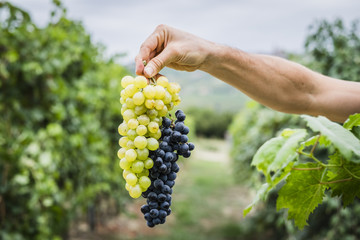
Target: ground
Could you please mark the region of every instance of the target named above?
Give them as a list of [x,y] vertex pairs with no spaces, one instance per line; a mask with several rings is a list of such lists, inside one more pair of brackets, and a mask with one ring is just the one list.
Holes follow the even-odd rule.
[[230,147],[228,142],[224,140],[198,138],[195,142],[196,148],[192,155],[189,159],[183,159],[178,162],[181,168],[173,190],[172,214],[167,217],[167,222],[154,228],[148,228],[140,210],[141,205],[146,201],[142,198],[133,201],[127,205],[125,213],[111,219],[104,224],[97,226],[96,232],[89,232],[86,224],[80,224],[73,228],[70,240],[95,240],[99,239],[114,240],[173,239],[199,240],[204,239],[219,239],[218,235],[225,229],[231,228],[233,225],[242,220],[242,211],[251,201],[255,194],[245,187],[235,183],[232,174],[232,166],[229,154]]

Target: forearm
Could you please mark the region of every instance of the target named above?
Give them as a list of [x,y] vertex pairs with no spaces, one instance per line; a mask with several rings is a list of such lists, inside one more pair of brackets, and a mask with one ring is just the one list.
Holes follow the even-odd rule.
[[[231,85],[240,90],[253,99],[269,107],[282,112],[303,114],[320,115],[324,115],[335,121],[344,121],[348,115],[356,112],[360,112],[360,84],[332,79],[312,71],[300,65],[278,57],[255,54],[249,54],[236,49],[220,45],[213,44],[206,60],[202,66],[201,69]],[[334,95],[338,100],[334,99]]]
[[[136,59],[136,74],[143,74],[149,78],[155,76],[163,67],[167,66],[177,70],[193,71],[198,69],[202,70],[235,87],[253,99],[269,107],[282,112],[326,116],[332,120],[342,122],[351,114],[360,112],[360,83],[339,80],[322,75],[293,62],[277,57],[255,54],[249,54],[236,49],[214,43],[190,34],[165,25],[159,25],[156,29],[142,45]],[[144,59],[147,63],[145,70],[143,63]]]

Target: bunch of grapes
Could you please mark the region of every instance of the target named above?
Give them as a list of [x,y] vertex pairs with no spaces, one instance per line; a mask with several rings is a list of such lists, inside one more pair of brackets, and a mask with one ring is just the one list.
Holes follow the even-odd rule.
[[171,200],[172,188],[175,184],[176,174],[179,170],[179,165],[175,162],[178,160],[178,156],[181,155],[186,158],[190,157],[191,152],[194,148],[194,144],[188,142],[187,134],[189,133],[189,128],[184,125],[185,115],[180,109],[175,114],[177,120],[173,123],[170,118],[163,117],[161,130],[162,134],[159,147],[156,151],[152,151],[149,156],[154,160],[154,165],[150,170],[150,174],[151,184],[147,191],[142,194],[147,200],[147,204],[142,206],[141,210],[146,220],[149,227],[153,227],[156,225],[165,223],[166,218],[171,212],[170,205],[171,207]]
[[172,108],[180,103],[179,91],[181,86],[175,83],[169,83],[167,78],[163,76],[158,78],[155,85],[155,81],[148,83],[148,80],[142,76],[138,76],[134,78],[131,76],[126,76],[121,80],[121,84],[124,89],[121,92],[121,96],[120,101],[122,105],[121,111],[124,121],[118,126],[118,133],[122,136],[119,140],[120,149],[118,150],[119,164],[123,170],[123,176],[126,181],[125,187],[129,194],[133,198],[137,198],[150,187],[151,183],[149,176],[149,169],[153,168],[154,162],[149,156],[149,151],[156,151],[159,147],[159,140],[162,134],[160,128],[162,121],[162,117],[165,117]]
[[118,152],[118,156],[120,160],[119,164],[123,171],[123,176],[126,181],[125,187],[131,197],[136,198],[142,196],[147,199],[147,204],[142,206],[141,210],[143,213],[149,227],[153,227],[159,224],[165,223],[165,219],[171,212],[171,200],[172,188],[175,184],[176,174],[180,169],[176,162],[180,155],[186,158],[190,157],[191,152],[194,148],[194,144],[188,142],[188,138],[189,128],[183,123],[186,117],[183,111],[177,110],[175,113],[176,120],[171,120],[169,112],[175,106],[180,103],[179,91],[181,87],[175,83],[169,83],[167,78],[163,76],[159,77],[156,82],[153,78],[149,82],[144,76],[138,76],[134,78],[130,76],[126,76],[121,80],[122,89],[120,101],[122,105],[121,111],[124,121],[118,126],[118,132],[122,136],[119,140],[120,148]]

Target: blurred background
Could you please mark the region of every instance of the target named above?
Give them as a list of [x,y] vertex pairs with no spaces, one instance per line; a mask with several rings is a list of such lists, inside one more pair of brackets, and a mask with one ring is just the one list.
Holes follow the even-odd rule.
[[[172,1],[58,0],[14,0],[0,2],[0,239],[9,240],[38,239],[71,240],[94,239],[122,240],[127,239],[184,239],[188,240],[247,239],[359,239],[360,205],[358,200],[346,209],[342,208],[338,199],[327,199],[310,217],[308,227],[299,232],[286,218],[286,211],[277,212],[275,207],[276,191],[244,219],[241,212],[251,201],[263,178],[250,164],[255,151],[267,140],[273,137],[282,129],[288,127],[304,127],[304,123],[296,116],[273,111],[252,101],[241,93],[222,82],[200,71],[189,73],[164,69],[161,73],[182,86],[180,108],[185,111],[196,148],[191,158],[179,161],[181,168],[174,189],[172,211],[165,224],[152,229],[148,228],[139,208],[145,203],[144,199],[131,200],[125,189],[117,158],[118,138],[117,128],[121,121],[119,97],[121,77],[134,74],[134,59],[141,44],[158,24],[164,23],[198,35],[204,38],[251,52],[271,54],[295,61],[324,74],[352,81],[360,81],[360,28],[358,24],[360,5],[359,0],[275,1]],[[319,157],[327,153],[318,152]]]

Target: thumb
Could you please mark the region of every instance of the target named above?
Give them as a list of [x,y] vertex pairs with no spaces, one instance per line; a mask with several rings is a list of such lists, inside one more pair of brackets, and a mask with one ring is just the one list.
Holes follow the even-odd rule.
[[154,76],[159,73],[159,71],[167,65],[171,60],[171,55],[170,51],[163,50],[159,55],[158,55],[150,60],[147,64],[144,70],[144,72],[145,76],[149,78]]

